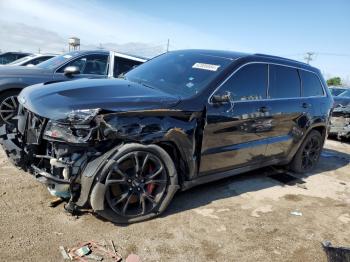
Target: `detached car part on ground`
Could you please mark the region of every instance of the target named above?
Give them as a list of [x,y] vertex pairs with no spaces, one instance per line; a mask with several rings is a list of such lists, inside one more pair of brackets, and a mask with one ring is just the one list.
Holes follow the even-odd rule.
[[72,211],[76,208],[91,206],[95,212],[116,223],[129,223],[147,219],[162,213],[169,204],[177,190],[184,190],[193,186],[270,165],[287,165],[296,172],[308,172],[317,164],[326,134],[332,99],[322,77],[317,69],[304,64],[281,58],[257,54],[253,55],[221,51],[188,50],[167,53],[151,60],[127,73],[123,79],[109,80],[81,80],[59,83],[34,85],[23,90],[19,96],[20,107],[17,119],[19,125],[10,132],[3,126],[0,133],[5,151],[15,165],[31,173],[41,182],[47,185],[51,194],[69,199],[68,210]]
[[41,63],[34,67],[12,66],[4,66],[0,67],[0,123],[9,123],[17,112],[18,103],[17,96],[22,89],[28,86],[35,84],[48,82],[49,83],[73,80],[84,78],[116,78],[121,74],[125,73],[134,67],[146,61],[146,59],[139,57],[106,50],[98,50],[94,51],[88,50],[82,51],[75,51],[67,53],[63,55],[52,58]]

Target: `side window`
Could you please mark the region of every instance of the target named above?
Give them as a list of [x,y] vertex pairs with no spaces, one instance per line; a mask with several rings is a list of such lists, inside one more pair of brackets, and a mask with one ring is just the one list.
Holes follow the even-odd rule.
[[56,72],[61,73],[63,73],[65,68],[69,66],[76,66],[80,69],[80,73],[83,74],[89,74],[106,75],[107,73],[108,55],[103,55],[96,54],[92,55],[87,55],[74,60],[62,67]]
[[268,79],[268,64],[248,64],[235,73],[231,78],[220,87],[218,94],[222,95],[226,92],[230,92],[232,97],[235,101],[248,100],[257,100],[266,98],[267,87]]
[[34,59],[23,64],[23,65],[27,66],[25,65],[36,65],[42,62],[47,60],[49,58],[47,57],[39,57],[35,59]]
[[287,98],[300,97],[301,89],[300,78],[297,69],[292,68],[284,66],[270,65],[269,72],[269,98]]
[[313,73],[302,70],[299,70],[300,76],[301,74],[302,86],[302,97],[318,96],[322,96],[324,95],[324,91],[318,76]]
[[114,77],[118,77],[120,75],[125,73],[129,71],[134,67],[141,64],[142,62],[132,60],[115,56],[114,61]]

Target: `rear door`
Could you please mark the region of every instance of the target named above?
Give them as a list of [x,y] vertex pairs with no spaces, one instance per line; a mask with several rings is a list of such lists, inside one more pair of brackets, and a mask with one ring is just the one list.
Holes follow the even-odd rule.
[[210,98],[207,108],[207,113],[206,124],[204,128],[200,167],[200,175],[205,175],[217,172],[260,163],[266,150],[266,143],[263,141],[270,130],[270,118],[266,102],[266,98],[268,78],[268,68],[267,64],[259,63],[251,63],[243,66],[231,76],[228,80],[223,83],[213,95],[217,96],[230,95],[230,102],[220,103],[216,103]]
[[301,135],[300,126],[306,126],[308,122],[312,108],[301,96],[301,81],[298,69],[286,66],[269,64],[269,84],[268,95],[270,111],[272,119],[273,130],[270,134],[269,142],[265,154],[268,160],[275,159],[277,161],[287,156],[293,145],[293,139]]

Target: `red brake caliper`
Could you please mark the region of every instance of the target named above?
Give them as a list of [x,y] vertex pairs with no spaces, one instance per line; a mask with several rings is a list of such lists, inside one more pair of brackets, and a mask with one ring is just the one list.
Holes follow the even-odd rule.
[[[149,195],[151,195],[155,187],[155,185],[156,184],[151,183],[147,184],[147,191]],[[152,173],[153,171],[153,169],[152,165],[149,165],[149,173]]]

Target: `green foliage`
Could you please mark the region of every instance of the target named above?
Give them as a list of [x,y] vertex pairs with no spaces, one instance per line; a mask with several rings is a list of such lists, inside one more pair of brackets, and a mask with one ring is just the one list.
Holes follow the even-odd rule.
[[330,86],[340,86],[342,85],[341,80],[341,78],[339,77],[334,77],[327,80],[327,85]]

